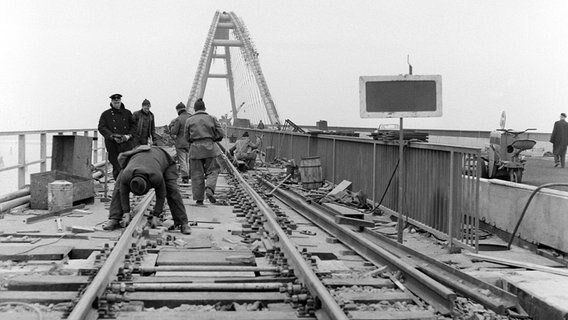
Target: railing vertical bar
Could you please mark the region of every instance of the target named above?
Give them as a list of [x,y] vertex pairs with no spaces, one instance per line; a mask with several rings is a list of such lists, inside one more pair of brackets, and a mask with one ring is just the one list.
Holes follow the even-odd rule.
[[18,189],[24,188],[25,182],[26,160],[25,139],[26,141],[25,134],[19,134],[18,137],[18,162],[19,166],[18,171]]
[[453,188],[454,182],[454,151],[450,151],[450,172],[449,179],[450,177],[449,186],[449,190],[448,197],[449,195],[448,208],[448,236],[449,234],[448,241],[448,246],[451,254],[454,244],[453,243],[454,234],[453,219],[454,212],[453,211],[453,196],[454,192]]
[[40,172],[44,172],[46,171],[47,161],[47,136],[45,132],[41,132],[43,133],[40,133],[40,161],[41,159],[40,166]]
[[99,148],[98,143],[98,132],[95,130],[93,133],[94,138],[93,141],[94,146],[93,155],[93,164],[97,163],[98,161]]
[[372,165],[373,163],[372,176],[372,197],[373,205],[376,201],[376,177],[377,157],[377,153],[376,155],[377,149],[377,144],[375,143],[373,143],[373,160]]
[[337,158],[336,151],[336,139],[332,139],[333,143],[332,154],[333,161],[332,159],[332,182],[335,183],[336,183],[336,156]]

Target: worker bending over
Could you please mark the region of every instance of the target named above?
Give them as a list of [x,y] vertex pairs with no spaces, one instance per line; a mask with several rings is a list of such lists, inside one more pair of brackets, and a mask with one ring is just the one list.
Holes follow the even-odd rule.
[[245,131],[242,136],[229,150],[230,154],[237,160],[240,160],[244,162],[246,167],[242,169],[249,170],[253,170],[254,168],[258,150],[257,150],[261,142],[260,137],[257,137],[256,144],[252,142],[249,137],[249,132]]
[[115,185],[109,212],[109,219],[102,229],[111,230],[126,226],[131,220],[130,191],[136,195],[145,195],[150,188],[154,188],[156,199],[152,215],[157,218],[162,213],[165,199],[167,200],[174,222],[174,228],[179,228],[183,234],[190,234],[191,230],[188,224],[188,217],[178,188],[177,181],[178,176],[176,163],[164,148],[144,145],[129,151],[121,153],[118,157],[118,161],[122,168]]

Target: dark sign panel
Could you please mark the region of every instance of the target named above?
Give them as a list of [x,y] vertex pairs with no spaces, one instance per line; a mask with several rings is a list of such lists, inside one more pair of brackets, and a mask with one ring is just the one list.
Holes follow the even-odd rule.
[[403,117],[434,117],[442,115],[441,77],[436,75],[430,76],[421,76],[408,75],[404,76],[376,76],[360,77],[361,118],[380,118]]

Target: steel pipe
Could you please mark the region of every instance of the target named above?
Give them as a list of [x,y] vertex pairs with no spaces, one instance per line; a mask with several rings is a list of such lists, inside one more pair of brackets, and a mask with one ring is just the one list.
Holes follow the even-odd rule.
[[0,203],[0,212],[3,212],[27,203],[30,201],[31,197],[29,194],[28,196],[26,196],[7,201]]
[[7,202],[7,201],[22,197],[29,195],[30,195],[30,188],[31,187],[27,186],[25,188],[0,196],[0,203]]

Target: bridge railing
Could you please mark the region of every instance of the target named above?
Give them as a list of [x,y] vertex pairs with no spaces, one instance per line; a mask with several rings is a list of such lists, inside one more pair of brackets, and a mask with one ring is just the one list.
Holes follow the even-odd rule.
[[104,161],[104,153],[105,151],[104,142],[98,140],[99,135],[97,129],[67,129],[63,130],[50,130],[22,131],[0,132],[0,175],[2,182],[2,190],[0,190],[0,194],[17,190],[22,188],[28,183],[29,174],[39,172],[43,172],[47,171],[48,162],[51,158],[52,137],[56,135],[62,135],[66,134],[77,135],[81,134],[93,138],[92,155],[92,163],[95,164],[100,161]]
[[[480,159],[481,149],[475,148],[410,142],[405,146],[403,162],[397,170],[398,156],[398,143],[329,135],[313,135],[282,131],[247,129],[253,141],[257,135],[262,135],[263,147],[274,146],[277,157],[295,160],[298,165],[303,157],[319,156],[322,165],[323,179],[337,184],[344,180],[352,181],[352,191],[363,191],[376,205],[380,204],[384,210],[394,214],[400,210],[408,221],[440,237],[448,240],[450,247],[457,245],[468,249],[478,251],[479,197]],[[403,191],[403,207],[398,209],[399,180],[395,172],[400,169],[404,170]],[[240,137],[245,128],[229,128],[228,136]]]

